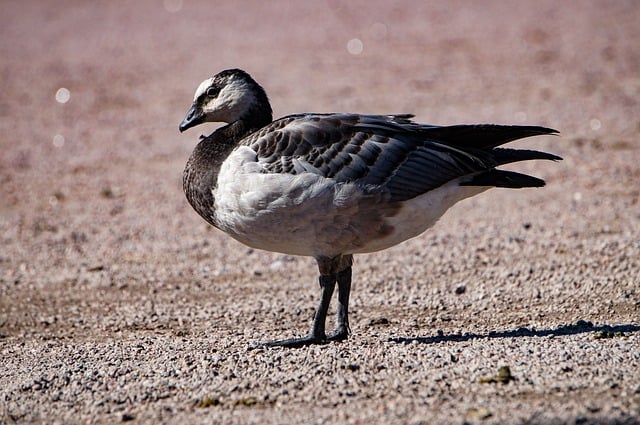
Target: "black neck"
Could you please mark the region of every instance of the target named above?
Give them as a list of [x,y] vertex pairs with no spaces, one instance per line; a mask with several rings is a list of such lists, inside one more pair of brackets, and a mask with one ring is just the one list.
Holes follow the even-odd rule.
[[269,107],[263,114],[257,113],[251,114],[251,119],[239,120],[218,129],[210,135],[199,142],[188,161],[183,174],[183,189],[190,204],[206,221],[215,226],[215,206],[213,191],[216,187],[219,171],[222,164],[232,151],[244,137],[271,122],[271,112]]

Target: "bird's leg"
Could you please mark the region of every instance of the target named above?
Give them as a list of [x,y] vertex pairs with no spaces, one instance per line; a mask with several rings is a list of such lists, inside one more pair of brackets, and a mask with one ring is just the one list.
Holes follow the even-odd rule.
[[338,293],[338,302],[336,326],[333,332],[327,336],[327,340],[340,341],[346,340],[351,332],[348,319],[348,307],[351,285],[352,269],[350,265],[348,268],[337,273]]
[[300,338],[294,338],[267,342],[259,345],[262,346],[273,347],[278,346],[292,348],[296,348],[316,344],[321,344],[327,342],[325,328],[326,318],[329,306],[334,290],[336,282],[336,274],[320,275],[319,281],[321,289],[321,300],[315,313],[310,331],[307,336]]
[[325,341],[326,339],[325,327],[327,314],[329,306],[334,290],[336,282],[336,274],[330,275],[321,275],[319,279],[322,293],[321,294],[321,301],[316,311],[308,337],[320,341]]

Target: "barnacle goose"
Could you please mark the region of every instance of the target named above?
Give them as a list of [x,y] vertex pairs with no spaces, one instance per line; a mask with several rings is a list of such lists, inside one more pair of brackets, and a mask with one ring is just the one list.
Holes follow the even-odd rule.
[[[204,122],[228,123],[200,140],[187,163],[183,176],[183,187],[189,203],[207,222],[250,247],[294,255],[313,256],[318,264],[321,299],[307,336],[263,343],[262,346],[296,347],[346,339],[349,335],[348,306],[351,283],[353,255],[382,250],[419,235],[434,224],[454,203],[494,187],[519,188],[544,186],[544,180],[523,174],[497,169],[500,165],[527,160],[561,160],[558,156],[546,152],[500,148],[504,143],[531,136],[554,134],[556,130],[537,126],[469,125],[438,126],[414,123],[411,115],[368,115],[348,113],[307,113],[291,115],[272,121],[272,109],[264,90],[247,72],[231,68],[203,81],[196,90],[192,105],[179,127],[181,132]],[[325,320],[336,282],[338,287],[337,328],[331,333],[325,333]]]

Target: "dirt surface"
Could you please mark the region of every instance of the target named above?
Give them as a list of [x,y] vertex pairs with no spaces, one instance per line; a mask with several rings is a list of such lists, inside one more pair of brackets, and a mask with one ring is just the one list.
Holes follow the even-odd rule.
[[[634,1],[600,2],[421,2],[183,2],[179,0],[127,2],[27,1],[0,3],[0,236],[0,423],[410,423],[640,424],[640,29],[640,5]],[[532,139],[515,144],[563,155],[564,161],[525,164],[516,168],[547,179],[547,188],[524,190],[493,190],[457,205],[430,231],[389,251],[355,258],[350,341],[309,348],[246,350],[251,342],[304,334],[319,296],[314,260],[250,250],[206,225],[187,204],[181,189],[182,168],[199,135],[215,125],[180,135],[177,129],[199,81],[230,66],[249,71],[268,90],[276,116],[294,112],[415,113],[417,121],[441,124],[480,122],[545,125],[561,130],[561,136]]]

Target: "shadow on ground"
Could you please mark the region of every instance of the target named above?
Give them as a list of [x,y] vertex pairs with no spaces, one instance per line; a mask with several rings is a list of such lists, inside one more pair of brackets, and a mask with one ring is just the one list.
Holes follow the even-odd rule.
[[618,337],[622,337],[629,333],[640,331],[640,326],[636,325],[626,324],[612,326],[608,325],[594,326],[590,321],[579,320],[576,324],[563,325],[553,329],[547,329],[537,330],[534,328],[519,328],[515,330],[497,331],[493,331],[483,334],[474,333],[456,334],[445,335],[442,331],[438,331],[438,335],[426,337],[404,337],[390,338],[389,342],[406,343],[423,343],[460,342],[480,339],[503,338],[534,337],[561,336],[585,333],[593,333],[595,338],[600,339]]

